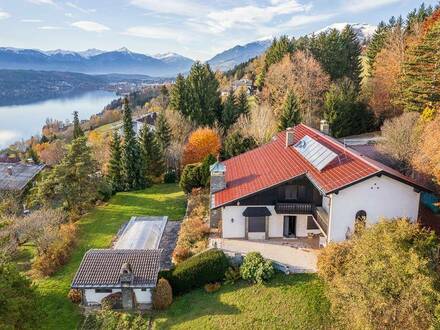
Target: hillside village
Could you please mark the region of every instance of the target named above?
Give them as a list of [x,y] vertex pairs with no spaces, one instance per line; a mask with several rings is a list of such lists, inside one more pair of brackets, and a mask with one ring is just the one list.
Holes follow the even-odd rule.
[[227,71],[213,70],[208,63],[194,62],[188,74],[178,74],[175,81],[128,93],[88,120],[80,121],[77,111],[69,123],[48,120],[40,135],[6,149],[0,156],[0,329],[260,329],[437,329],[440,323],[440,285],[439,262],[440,240],[440,9],[422,5],[404,17],[393,17],[379,25],[369,39],[361,40],[351,25],[297,38],[287,36],[275,37],[265,52]]

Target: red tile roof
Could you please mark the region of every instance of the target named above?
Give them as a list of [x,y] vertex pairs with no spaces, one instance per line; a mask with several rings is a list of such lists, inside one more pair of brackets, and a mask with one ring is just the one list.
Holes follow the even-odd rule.
[[222,162],[226,167],[226,188],[213,194],[213,207],[217,207],[234,201],[302,175],[306,175],[316,186],[326,194],[343,188],[356,182],[378,174],[385,174],[423,190],[427,189],[419,185],[411,179],[403,175],[397,171],[383,164],[373,160],[345,146],[336,140],[322,133],[303,124],[294,127],[294,142],[297,142],[306,135],[317,141],[337,154],[337,158],[329,164],[320,172],[291,146],[286,148],[286,131],[278,133],[274,140],[260,147]]

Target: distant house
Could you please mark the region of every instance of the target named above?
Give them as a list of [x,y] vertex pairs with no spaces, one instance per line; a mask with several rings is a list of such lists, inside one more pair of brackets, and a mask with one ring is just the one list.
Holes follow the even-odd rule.
[[4,163],[0,162],[0,191],[13,191],[20,192],[24,190],[35,178],[43,169],[44,165],[29,164],[19,163]]
[[244,78],[242,79],[233,81],[231,85],[233,91],[235,91],[241,87],[244,87],[246,91],[247,95],[251,95],[253,90],[253,85],[252,80]]
[[180,222],[168,222],[167,217],[132,217],[128,223],[118,232],[118,238],[111,249],[92,249],[86,253],[72,282],[71,287],[81,291],[83,306],[99,306],[105,297],[116,294],[121,295],[121,308],[128,309],[144,309],[149,308],[152,302],[152,291],[156,285],[158,274],[161,269],[171,269],[171,256],[175,246],[178,232],[180,228]]
[[[133,123],[132,125],[133,129],[137,136],[139,136],[143,127],[146,125],[148,126],[150,130],[154,131],[155,129],[155,124],[157,117],[157,113],[155,112],[151,112],[149,113],[136,118],[133,118]],[[119,124],[114,126],[115,129],[117,129],[120,135],[123,136],[123,125],[124,124],[120,123]]]
[[[221,228],[221,239],[269,240],[273,239],[284,240],[301,238],[316,234],[320,236],[321,246],[333,241],[343,241],[352,235],[358,222],[366,225],[376,223],[382,217],[408,217],[413,221],[417,221],[421,191],[430,190],[393,169],[350,148],[322,132],[301,124],[277,135],[270,143],[220,163],[214,164],[211,168],[211,226]],[[323,122],[322,131],[326,130]]]

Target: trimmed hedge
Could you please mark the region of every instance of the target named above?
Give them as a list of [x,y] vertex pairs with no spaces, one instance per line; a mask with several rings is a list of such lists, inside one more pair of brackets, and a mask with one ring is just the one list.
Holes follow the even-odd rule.
[[180,263],[172,271],[160,273],[170,282],[174,294],[181,294],[196,288],[202,287],[207,283],[219,281],[223,280],[225,272],[229,266],[229,262],[223,251],[216,249],[210,249],[194,256]]

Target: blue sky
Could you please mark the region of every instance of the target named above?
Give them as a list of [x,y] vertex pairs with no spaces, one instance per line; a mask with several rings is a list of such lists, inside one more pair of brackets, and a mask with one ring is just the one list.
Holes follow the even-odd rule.
[[[163,53],[172,51],[196,59],[205,60],[219,52],[236,45],[283,34],[298,36],[315,31],[333,23],[342,22],[366,23],[375,25],[382,20],[386,20],[393,15],[404,15],[413,8],[419,6],[422,1],[410,0],[334,0],[330,1],[314,0],[217,0],[94,0],[0,0],[0,46],[28,48],[83,50],[90,48],[110,50],[126,47],[133,51],[149,54]],[[437,4],[437,1],[424,1],[427,4]]]

